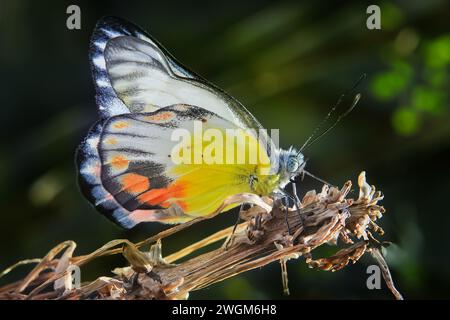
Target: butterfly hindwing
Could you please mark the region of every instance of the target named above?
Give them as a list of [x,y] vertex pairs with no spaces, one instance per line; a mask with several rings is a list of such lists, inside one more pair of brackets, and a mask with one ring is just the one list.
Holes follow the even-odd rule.
[[[239,193],[250,192],[249,178],[257,166],[246,163],[239,165],[206,165],[202,163],[178,164],[171,161],[172,151],[178,142],[173,139],[172,134],[175,129],[183,129],[193,133],[195,121],[201,121],[205,128],[236,129],[234,124],[202,108],[185,105],[174,105],[148,113],[125,114],[112,117],[95,127],[85,143],[80,153],[85,156],[79,157],[80,177],[81,184],[87,189],[88,197],[100,211],[123,226],[129,228],[140,222],[147,221],[156,221],[168,223],[177,223],[187,221],[199,216],[205,216],[214,212],[228,196]],[[83,152],[92,146],[93,153]]]
[[[166,179],[161,175],[163,164],[149,161],[149,157],[153,154],[146,143],[156,138],[162,138],[153,136],[143,136],[139,132],[148,133],[148,128],[142,128],[143,123],[135,122],[132,131],[123,127],[124,120],[128,122],[133,119],[127,119],[112,117],[104,121],[99,121],[93,126],[84,140],[77,149],[76,160],[79,172],[78,177],[80,188],[87,199],[104,215],[121,226],[129,229],[138,223],[135,217],[143,213],[145,218],[168,223],[177,223],[192,219],[192,217],[186,217],[180,208],[175,207],[162,211],[160,206],[146,206],[144,210],[135,210],[141,205],[136,203],[128,190],[121,190],[117,186],[120,179],[125,177],[124,181],[130,181],[134,179],[138,182],[140,177],[152,178],[154,186],[161,186],[167,183]],[[122,170],[125,162],[129,164],[126,171]],[[138,189],[140,185],[136,184],[134,189]],[[161,122],[158,127],[165,126]],[[160,151],[163,145],[158,145]],[[114,157],[120,153],[121,157]]]
[[76,160],[78,168],[78,175],[79,185],[83,194],[99,211],[110,219],[123,227],[128,228],[132,227],[135,224],[129,219],[127,219],[127,215],[120,213],[122,207],[111,195],[104,187],[101,176],[101,162],[98,147],[103,126],[103,122],[99,121],[93,126],[84,140],[77,149]]

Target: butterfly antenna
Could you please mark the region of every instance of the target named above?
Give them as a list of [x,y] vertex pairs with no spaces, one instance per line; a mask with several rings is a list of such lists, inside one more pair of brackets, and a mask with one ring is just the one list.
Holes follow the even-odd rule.
[[305,170],[303,170],[304,173],[314,179],[327,185],[331,187],[337,187],[332,184],[320,178]]
[[317,133],[327,121],[336,109],[340,104],[345,94],[342,94],[339,98],[335,104],[321,122],[316,127],[313,132],[307,139],[302,146],[299,151],[299,153],[302,152],[311,140]]
[[343,93],[321,122],[314,130],[312,134],[308,138],[302,146],[299,151],[300,154],[305,148],[310,146],[314,142],[325,135],[328,132],[337,125],[338,122],[352,111],[356,105],[362,95],[359,94],[356,96],[354,101],[349,109],[338,117],[338,119],[334,122],[332,126],[328,128],[325,132],[313,140],[312,140],[317,133],[328,120],[335,111],[345,97],[351,92],[366,78],[366,74],[364,72],[352,87],[348,91]]
[[346,116],[353,110],[359,101],[361,97],[361,95],[359,92],[355,97],[352,104],[351,105],[345,112],[340,115],[339,116],[333,124],[326,130],[318,136],[307,145],[307,147],[309,147],[318,140],[324,136],[330,131]]

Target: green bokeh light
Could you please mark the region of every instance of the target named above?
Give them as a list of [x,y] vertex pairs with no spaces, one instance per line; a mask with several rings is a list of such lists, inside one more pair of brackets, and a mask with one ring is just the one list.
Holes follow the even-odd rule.
[[438,38],[435,40],[430,42],[425,48],[425,54],[426,64],[430,67],[441,68],[447,66],[450,62],[450,34],[447,34]]
[[443,105],[445,97],[441,91],[434,89],[422,86],[417,86],[419,87],[414,88],[412,92],[412,104],[415,109],[422,111],[428,112],[434,114],[439,114],[443,111],[444,107]]
[[409,136],[413,134],[418,130],[420,123],[418,115],[414,110],[406,108],[401,108],[396,110],[393,114],[392,119],[392,123],[396,132],[400,134],[400,135]]
[[371,89],[374,95],[378,98],[382,100],[388,100],[393,98],[403,91],[409,83],[413,73],[411,66],[405,63],[397,62],[392,65],[391,70],[380,73],[375,76],[372,81],[371,85]]

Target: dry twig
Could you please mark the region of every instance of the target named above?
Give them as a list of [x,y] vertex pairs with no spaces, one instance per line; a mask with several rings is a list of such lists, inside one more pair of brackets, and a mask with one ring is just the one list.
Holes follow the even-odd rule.
[[[246,271],[264,266],[277,260],[281,263],[284,289],[288,294],[286,261],[304,256],[308,265],[312,268],[329,271],[336,271],[342,269],[350,262],[355,263],[366,252],[370,252],[380,265],[387,285],[397,299],[403,299],[395,287],[387,265],[379,249],[381,244],[375,239],[374,234],[383,235],[383,231],[375,222],[381,217],[385,209],[377,203],[383,198],[382,193],[366,183],[364,171],[358,178],[359,196],[356,200],[346,198],[352,186],[349,180],[341,189],[324,187],[320,193],[311,190],[303,197],[298,213],[296,208],[288,208],[287,218],[291,231],[290,235],[286,229],[285,215],[286,209],[280,203],[272,203],[272,199],[264,199],[265,203],[248,209],[243,215],[249,219],[237,226],[236,232],[233,236],[231,226],[164,258],[161,252],[161,239],[183,229],[188,225],[176,226],[139,243],[135,244],[127,240],[114,240],[90,254],[82,256],[73,256],[76,244],[72,241],[67,241],[55,247],[42,259],[24,260],[2,272],[0,277],[22,264],[37,263],[36,267],[22,280],[0,288],[0,299],[186,299],[191,291],[198,290]],[[92,282],[83,284],[79,288],[73,285],[72,270],[102,256],[121,253],[131,265],[124,268],[115,268],[111,277],[101,276]],[[313,259],[312,250],[326,243],[336,245],[338,240],[347,246],[331,257]],[[179,264],[173,264],[178,260],[210,244],[224,239],[227,245],[200,255],[195,256]],[[150,250],[143,251],[139,248],[151,244]],[[233,197],[233,201],[240,200],[238,195]],[[244,201],[249,195],[242,195]],[[62,252],[61,258],[55,257]]]

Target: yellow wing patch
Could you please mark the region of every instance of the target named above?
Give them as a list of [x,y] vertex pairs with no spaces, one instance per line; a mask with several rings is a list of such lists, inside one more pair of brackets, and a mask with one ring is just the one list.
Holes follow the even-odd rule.
[[[227,197],[241,193],[248,193],[267,194],[273,191],[277,185],[278,175],[267,175],[270,165],[269,157],[256,138],[242,129],[243,136],[224,146],[222,150],[212,147],[213,141],[205,141],[192,138],[190,142],[180,147],[180,157],[189,161],[174,166],[168,174],[175,179],[176,183],[183,186],[183,192],[171,200],[183,204],[186,214],[193,216],[207,216],[216,211]],[[234,134],[221,129],[224,140],[235,138]],[[202,159],[202,163],[196,163],[195,159]],[[258,159],[253,156],[259,154]],[[244,140],[246,145],[241,145]]]

